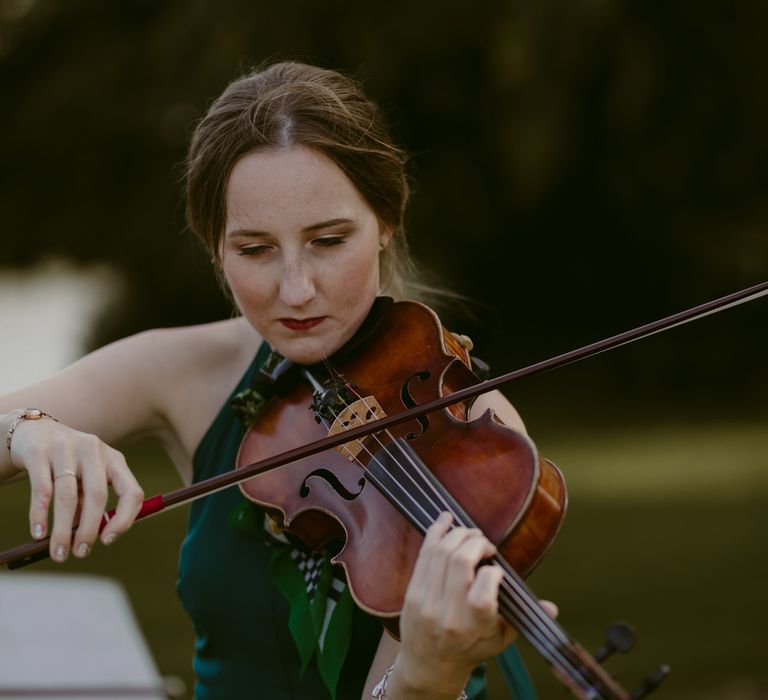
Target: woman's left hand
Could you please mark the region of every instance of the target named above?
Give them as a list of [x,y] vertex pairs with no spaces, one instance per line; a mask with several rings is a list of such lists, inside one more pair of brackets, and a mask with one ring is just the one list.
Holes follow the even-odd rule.
[[494,555],[497,549],[479,530],[460,527],[451,529],[452,521],[450,514],[444,512],[428,530],[406,594],[400,624],[402,646],[397,661],[398,679],[405,687],[430,689],[453,697],[457,696],[473,668],[481,662],[498,654],[516,638],[515,629],[498,615],[498,599],[502,570],[496,564],[480,565],[482,561]]

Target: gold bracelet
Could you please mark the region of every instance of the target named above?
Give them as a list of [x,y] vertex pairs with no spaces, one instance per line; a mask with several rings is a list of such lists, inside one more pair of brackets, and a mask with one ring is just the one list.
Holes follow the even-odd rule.
[[[382,678],[372,690],[372,697],[378,700],[387,700],[386,690],[389,678],[394,668],[394,663],[385,672]],[[462,690],[461,694],[458,696],[457,700],[467,700],[467,695],[465,690]]]
[[22,421],[29,420],[38,420],[44,418],[48,418],[57,422],[59,422],[57,419],[41,410],[36,408],[25,408],[12,422],[8,430],[6,437],[6,446],[10,457],[11,452],[12,440],[13,435],[18,426]]

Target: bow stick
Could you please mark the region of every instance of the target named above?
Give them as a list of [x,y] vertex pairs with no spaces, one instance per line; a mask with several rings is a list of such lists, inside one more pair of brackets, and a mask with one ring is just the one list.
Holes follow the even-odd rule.
[[[321,439],[252,464],[164,494],[158,494],[145,500],[135,520],[141,520],[168,509],[188,503],[289,463],[387,429],[397,424],[411,420],[491,391],[522,377],[531,376],[563,366],[747,302],[768,295],[768,281],[730,294],[571,351],[485,381],[402,411]],[[0,565],[7,565],[9,569],[16,569],[48,557],[49,537],[0,553]],[[114,509],[103,516],[101,528],[105,526],[114,514]]]

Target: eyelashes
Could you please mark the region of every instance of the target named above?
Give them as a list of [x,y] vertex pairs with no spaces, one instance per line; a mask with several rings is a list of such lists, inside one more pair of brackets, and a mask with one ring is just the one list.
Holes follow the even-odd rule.
[[268,246],[249,246],[237,249],[237,255],[244,256],[257,256],[262,254],[266,252],[269,248]]
[[[335,236],[328,236],[315,239],[311,242],[313,246],[321,248],[330,248],[342,245],[346,242],[346,237],[337,235]],[[237,251],[237,255],[244,256],[261,256],[273,249],[273,246],[263,245],[253,245],[241,247]]]
[[341,236],[329,236],[316,239],[312,243],[321,247],[332,247],[336,246],[341,245],[345,242],[345,237]]

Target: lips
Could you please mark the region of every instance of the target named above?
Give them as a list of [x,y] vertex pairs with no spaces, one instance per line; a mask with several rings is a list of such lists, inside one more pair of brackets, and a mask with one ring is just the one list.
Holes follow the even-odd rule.
[[291,330],[298,331],[307,331],[322,323],[325,317],[317,317],[313,318],[303,319],[283,318],[279,320],[283,325]]

